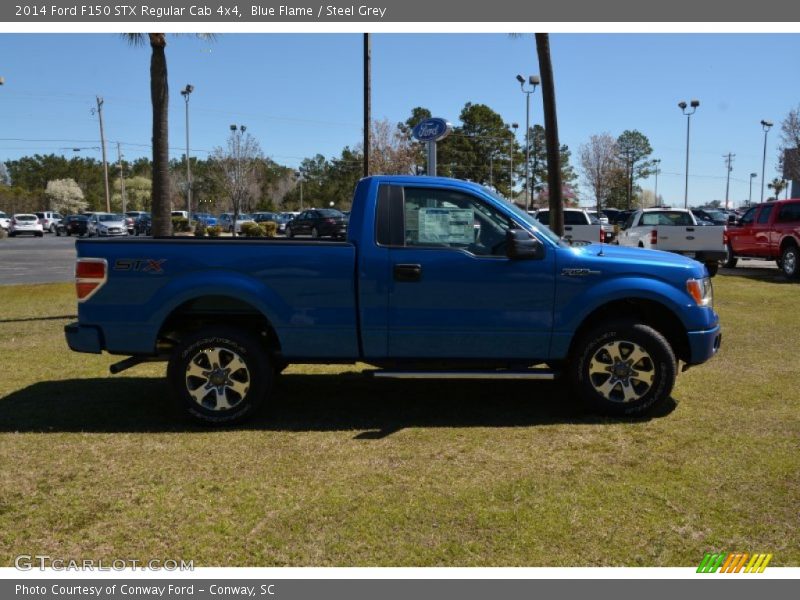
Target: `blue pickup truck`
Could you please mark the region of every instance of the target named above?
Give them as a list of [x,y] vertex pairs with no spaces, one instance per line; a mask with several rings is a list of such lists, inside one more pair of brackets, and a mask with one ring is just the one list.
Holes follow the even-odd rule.
[[709,360],[719,349],[721,334],[709,276],[703,264],[671,253],[597,244],[569,245],[515,206],[480,185],[446,178],[379,176],[362,179],[356,186],[346,241],[170,238],[77,241],[76,285],[79,319],[65,328],[68,345],[75,351],[129,356],[111,367],[112,374],[145,361],[168,361],[167,375],[175,400],[194,418],[214,425],[244,420],[269,398],[274,378],[291,363],[369,363],[374,377],[400,378],[551,379],[561,376],[579,397],[604,414],[636,415],[650,410],[669,396],[681,361],[685,367]]

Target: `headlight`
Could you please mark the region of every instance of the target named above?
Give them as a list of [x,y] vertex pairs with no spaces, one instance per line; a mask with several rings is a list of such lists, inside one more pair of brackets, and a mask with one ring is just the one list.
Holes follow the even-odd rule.
[[687,280],[686,285],[687,291],[694,300],[698,306],[713,306],[713,287],[709,276],[701,279],[691,279]]

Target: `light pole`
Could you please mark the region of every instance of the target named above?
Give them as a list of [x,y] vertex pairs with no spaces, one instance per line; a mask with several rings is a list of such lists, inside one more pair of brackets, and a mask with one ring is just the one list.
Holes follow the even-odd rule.
[[749,190],[748,207],[752,204],[752,183],[754,178],[757,177],[757,173],[754,172],[750,174],[749,186]]
[[303,211],[303,186],[304,176],[301,168],[296,171],[296,176],[300,186],[300,211]]
[[246,125],[241,125],[231,124],[230,129],[234,138],[234,149],[233,147],[235,166],[234,170],[233,195],[234,204],[233,208],[234,212],[234,217],[232,229],[232,236],[236,237],[236,225],[241,207],[241,138],[246,130]]
[[761,193],[760,202],[764,201],[765,170],[766,157],[767,143],[767,139],[768,133],[773,125],[772,121],[763,120],[763,118],[760,122],[762,126],[762,130],[764,131],[764,142],[762,164],[761,189]]
[[189,104],[190,96],[194,89],[194,85],[187,84],[184,89],[180,92],[185,100],[185,118],[186,140],[186,166],[187,188],[187,215],[189,223],[191,223],[192,213],[192,185],[190,163],[189,127]]
[[653,162],[655,166],[655,178],[654,201],[654,206],[658,206],[658,176],[660,171],[660,167],[661,159],[654,159]]
[[[688,105],[685,101],[681,101],[678,105],[683,114],[687,116],[686,154],[685,181],[685,191],[684,208],[688,208],[688,190],[689,168],[690,118],[696,111],[700,104],[699,100],[693,98]],[[687,110],[690,106],[692,110]]]
[[536,75],[529,75],[527,82],[531,87],[527,91],[525,88],[526,80],[519,74],[515,77],[520,84],[521,90],[526,96],[526,154],[525,177],[525,197],[526,211],[530,209],[530,189],[529,191],[530,169],[530,97],[534,92],[540,82],[540,78]]
[[516,134],[519,124],[515,122],[511,124],[513,130],[510,142],[509,165],[509,177],[510,181],[509,186],[509,194],[513,202],[513,159],[514,143],[516,139]]

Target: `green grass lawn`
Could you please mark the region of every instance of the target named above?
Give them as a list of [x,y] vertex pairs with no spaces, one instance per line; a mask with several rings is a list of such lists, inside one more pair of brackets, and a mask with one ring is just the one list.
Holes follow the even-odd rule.
[[800,357],[796,348],[800,333],[800,285],[784,283],[776,270],[738,269],[715,277],[716,304],[724,325],[723,349],[715,359],[680,376],[671,401],[659,415],[636,421],[615,421],[582,414],[557,385],[532,383],[388,382],[363,379],[357,367],[290,367],[277,385],[274,401],[253,423],[236,430],[205,430],[188,423],[169,406],[163,364],[142,365],[113,378],[106,368],[118,358],[71,353],[61,331],[76,309],[71,285],[0,286],[0,565],[11,566],[17,554],[44,554],[64,558],[126,559],[183,558],[201,566],[696,566],[706,551],[770,552],[773,566],[800,566]]

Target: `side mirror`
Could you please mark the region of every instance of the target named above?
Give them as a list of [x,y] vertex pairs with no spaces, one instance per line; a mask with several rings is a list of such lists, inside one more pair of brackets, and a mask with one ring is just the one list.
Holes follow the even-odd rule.
[[520,229],[509,229],[506,234],[506,254],[508,258],[517,260],[522,259],[528,259],[539,260],[544,258],[545,254],[545,249],[543,243],[536,238],[530,235],[527,231]]

